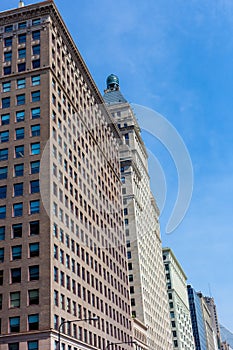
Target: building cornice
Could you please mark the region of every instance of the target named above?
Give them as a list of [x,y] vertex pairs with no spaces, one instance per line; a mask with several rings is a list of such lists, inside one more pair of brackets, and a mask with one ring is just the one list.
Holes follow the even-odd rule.
[[171,249],[167,247],[165,247],[164,249],[163,247],[163,252],[165,252],[169,253],[174,260],[180,271],[184,277],[187,282],[187,277],[182,267]]

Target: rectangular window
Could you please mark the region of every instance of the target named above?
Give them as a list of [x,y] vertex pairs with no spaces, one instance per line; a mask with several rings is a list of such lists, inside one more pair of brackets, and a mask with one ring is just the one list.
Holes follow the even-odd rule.
[[34,102],[40,101],[40,91],[35,91],[31,93],[31,97],[33,103]]
[[26,87],[26,79],[24,78],[20,79],[17,79],[17,89],[21,89]]
[[24,61],[23,63],[19,63],[18,66],[18,72],[22,72],[26,70],[26,64]]
[[0,180],[5,179],[7,179],[8,173],[8,167],[1,167],[0,170]]
[[35,280],[39,280],[39,266],[37,265],[33,266],[30,266],[29,269],[29,279],[30,281]]
[[0,227],[0,241],[6,240],[5,239],[5,226],[1,226],[3,227]]
[[12,37],[7,37],[9,38],[5,38],[4,41],[4,45],[5,47],[9,47],[12,46]]
[[32,48],[32,54],[35,55],[40,55],[40,45],[34,45]]
[[18,49],[18,58],[21,59],[26,58],[26,48],[22,48]]
[[5,97],[7,98],[2,98],[2,108],[9,108],[10,106],[10,97]]
[[20,306],[20,292],[18,291],[16,292],[14,292],[10,293],[10,307],[13,308],[19,308]]
[[22,29],[27,27],[27,22],[26,21],[18,23],[18,29]]
[[10,114],[3,114],[5,115],[1,115],[1,125],[8,125],[10,122]]
[[34,201],[30,201],[30,214],[35,214],[40,212],[40,200],[36,200]]
[[15,197],[20,196],[24,195],[23,194],[23,183],[16,183],[18,184],[14,184],[14,195]]
[[20,122],[24,121],[25,117],[25,111],[17,111],[16,114],[16,122]]
[[7,186],[5,185],[6,186],[1,186],[0,189],[0,199],[2,199],[6,198],[7,192]]
[[3,299],[2,294],[0,294],[0,310],[2,310],[2,303]]
[[2,85],[2,91],[5,92],[10,92],[11,88],[11,82],[3,82]]
[[40,161],[35,161],[30,163],[31,169],[31,174],[39,173],[40,169]]
[[0,143],[8,142],[9,140],[9,131],[2,131],[4,132],[0,132]]
[[31,77],[32,86],[35,86],[40,85],[40,75],[36,75]]
[[20,245],[16,246],[13,246],[12,249],[12,260],[14,260],[21,259],[22,257],[22,246]]
[[20,317],[18,316],[16,317],[11,317],[9,318],[9,322],[10,332],[19,332],[20,330]]
[[5,219],[6,217],[6,206],[0,206],[0,219]]
[[16,224],[12,225],[12,238],[21,238],[22,236],[22,223],[18,223],[20,224]]
[[33,243],[29,244],[29,248],[30,258],[32,257],[36,257],[39,256],[39,243],[37,242],[35,243]]
[[24,164],[17,164],[15,165],[14,166],[14,173],[15,177],[23,176],[24,174]]
[[5,52],[4,55],[4,61],[7,62],[11,61],[12,59],[12,51],[8,51],[10,52]]
[[40,187],[39,180],[33,180],[35,181],[31,181],[30,184],[30,192],[31,194],[40,192]]
[[27,344],[27,350],[39,350],[39,348],[38,341],[36,340],[32,341],[28,341]]
[[58,268],[56,267],[54,267],[54,281],[57,282],[58,282]]
[[4,262],[4,248],[0,248],[0,263]]
[[31,111],[31,118],[34,119],[40,118],[40,107],[35,107],[37,108],[32,108]]
[[0,161],[8,160],[8,149],[1,149],[0,152]]
[[31,135],[32,137],[39,136],[40,136],[40,125],[39,124],[37,125],[32,125],[31,128]]
[[21,268],[14,268],[12,269],[11,270],[11,282],[14,283],[20,283],[21,281]]
[[31,155],[36,155],[40,154],[40,143],[35,143],[31,144]]
[[8,346],[8,350],[19,350],[19,343],[18,342],[16,343],[9,343]]
[[37,60],[33,60],[32,63],[32,68],[35,69],[40,67],[40,59],[35,59]]
[[28,301],[29,305],[38,305],[39,303],[39,289],[35,289],[33,290],[29,290],[28,293]]
[[11,74],[11,66],[7,66],[6,68],[5,66],[3,70],[4,74],[4,75],[8,75]]
[[24,34],[19,34],[18,37],[18,44],[26,43],[26,33],[22,33]]
[[17,95],[16,98],[16,103],[19,107],[19,105],[24,105],[25,103],[25,94],[20,94],[22,95]]
[[33,31],[32,34],[32,40],[40,40],[40,31],[39,30],[37,31]]
[[13,31],[13,25],[8,25],[7,26],[6,25],[4,29],[5,33],[7,33]]
[[24,128],[19,128],[15,130],[15,139],[17,140],[24,139]]
[[30,231],[30,236],[39,235],[40,228],[39,221],[33,221],[29,223]]
[[23,203],[16,203],[14,204],[13,205],[13,215],[14,217],[18,217],[23,215]]
[[33,19],[32,22],[33,27],[35,25],[39,25],[41,23],[41,19],[39,18],[35,19]]
[[24,145],[18,145],[20,146],[15,146],[15,158],[20,158],[24,157]]

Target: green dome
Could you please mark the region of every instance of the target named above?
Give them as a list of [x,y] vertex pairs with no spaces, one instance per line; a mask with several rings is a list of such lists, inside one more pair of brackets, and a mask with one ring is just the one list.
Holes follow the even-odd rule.
[[107,89],[116,88],[120,87],[119,86],[119,79],[116,75],[112,74],[108,76],[106,81],[107,85]]

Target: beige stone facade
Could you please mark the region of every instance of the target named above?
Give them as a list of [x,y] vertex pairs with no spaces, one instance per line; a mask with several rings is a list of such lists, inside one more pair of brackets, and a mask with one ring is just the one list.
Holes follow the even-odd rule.
[[147,327],[141,322],[136,318],[134,318],[133,321],[133,337],[135,342],[135,346],[136,350],[148,350],[147,341]]
[[221,350],[230,350],[229,344],[225,341],[221,342]]
[[[0,316],[1,325],[0,350],[58,350],[58,330],[62,322],[69,321],[61,331],[61,350],[96,349],[105,349],[108,343],[130,342],[132,337],[126,254],[118,150],[119,131],[111,121],[111,117],[103,106],[103,100],[53,1],[46,1],[0,13],[0,85],[1,90],[0,161]],[[129,349],[130,345],[122,344],[113,349]],[[99,316],[99,321],[79,321]]]
[[216,343],[214,337],[213,325],[211,315],[211,311],[210,311],[207,303],[205,297],[201,294],[203,293],[198,293],[199,296],[201,301],[202,310],[205,328],[206,336],[206,346],[207,350],[215,350],[216,348]]
[[220,328],[218,320],[217,310],[215,302],[213,297],[207,297],[205,296],[204,298],[210,312],[211,316],[213,330],[214,336],[215,350],[220,349],[221,345],[221,341]]
[[[159,214],[157,207],[150,188],[150,180],[148,172],[148,158],[145,146],[140,134],[140,129],[135,116],[131,107],[120,93],[119,86],[116,85],[105,91],[104,98],[107,106],[120,130],[123,137],[123,142],[120,149],[121,176],[124,210],[125,230],[126,236],[131,303],[132,311],[132,315],[142,322],[147,328],[147,343],[148,349],[159,350],[172,349],[172,344],[170,322],[168,310],[168,300],[167,296],[160,235]],[[114,80],[114,76],[110,76],[110,80]]]

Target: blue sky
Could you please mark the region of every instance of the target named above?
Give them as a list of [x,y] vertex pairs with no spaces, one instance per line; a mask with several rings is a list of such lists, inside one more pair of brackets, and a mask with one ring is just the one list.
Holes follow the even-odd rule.
[[[88,1],[66,0],[57,0],[56,4],[68,27],[101,92],[105,89],[105,78],[111,73],[117,74],[120,79],[121,91],[129,102],[140,104],[155,110],[168,119],[182,137],[189,151],[192,160],[194,173],[194,186],[192,199],[188,212],[179,227],[171,234],[165,234],[165,227],[175,201],[177,190],[177,173],[173,162],[168,153],[160,143],[150,139],[146,133],[143,134],[153,153],[159,160],[167,181],[167,199],[161,217],[161,230],[164,245],[172,248],[188,277],[188,282],[207,295],[211,293],[217,304],[220,322],[233,331],[233,310],[231,303],[233,288],[233,232],[231,220],[233,216],[233,159],[232,155],[233,145],[233,100],[232,96],[233,86],[233,4],[231,0],[146,0],[142,1],[136,0],[96,0]],[[17,6],[17,0],[0,1],[0,11]],[[153,168],[151,174],[152,186],[156,194],[159,184],[154,183]],[[26,1],[27,5],[38,1]]]

